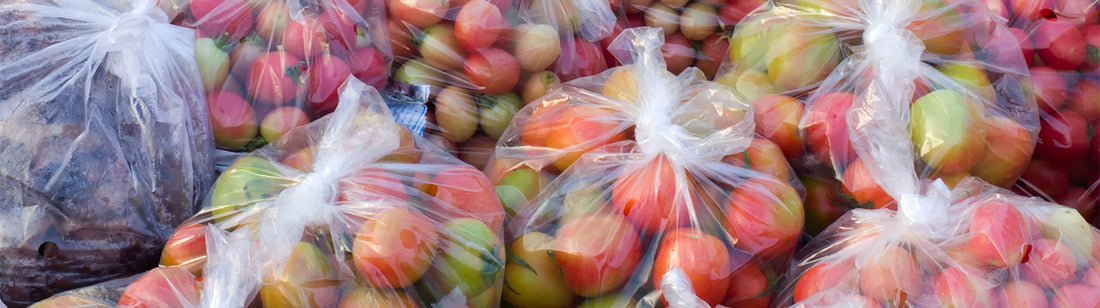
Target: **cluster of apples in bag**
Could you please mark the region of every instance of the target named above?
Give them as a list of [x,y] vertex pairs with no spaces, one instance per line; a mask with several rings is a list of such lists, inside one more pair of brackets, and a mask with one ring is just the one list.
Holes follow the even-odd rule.
[[[768,306],[777,275],[785,266],[801,235],[803,214],[798,182],[774,145],[753,135],[751,106],[737,99],[729,88],[707,80],[698,69],[689,68],[677,76],[668,72],[660,52],[663,36],[660,29],[647,27],[626,29],[610,46],[624,65],[590,77],[577,79],[554,89],[522,109],[502,137],[487,170],[497,188],[509,217],[505,231],[510,257],[505,267],[504,302],[521,307],[619,306],[636,303],[661,304],[686,293],[713,305]],[[689,281],[684,293],[674,292],[661,286],[672,281]]]
[[333,111],[338,103],[338,89],[347,77],[353,76],[379,89],[386,84],[391,55],[385,29],[379,26],[385,21],[383,3],[375,0],[296,1],[278,0],[253,1],[237,0],[192,0],[169,2],[180,7],[168,11],[175,14],[175,23],[195,28],[194,56],[199,68],[206,94],[211,123],[218,147],[226,150],[246,152],[276,139],[291,128],[302,125]]
[[505,215],[487,176],[395,123],[379,93],[350,77],[334,113],[291,131],[269,146],[237,158],[215,183],[206,208],[175,231],[162,252],[161,266],[134,280],[117,301],[120,307],[371,307],[422,307],[441,306],[498,307],[501,294],[506,255],[501,233]]
[[[720,71],[717,80],[734,88],[738,94],[752,101],[757,124],[756,132],[777,144],[792,164],[813,185],[810,213],[813,234],[840,216],[847,207],[878,208],[894,206],[895,202],[872,177],[867,155],[888,155],[895,148],[911,148],[917,155],[893,158],[912,162],[921,178],[942,178],[951,185],[968,176],[976,176],[998,186],[1010,187],[1028,166],[1039,128],[1037,110],[1023,56],[1017,52],[1018,42],[1005,25],[980,2],[928,0],[874,2],[801,0],[776,2],[762,6],[739,22],[730,41],[729,60]],[[884,147],[857,147],[852,144],[876,138],[898,142]],[[889,118],[883,125],[869,125],[866,119]]]
[[932,191],[922,196],[901,197],[898,211],[888,209],[852,210],[813,240],[797,254],[780,292],[779,303],[791,307],[968,307],[1095,307],[1100,303],[1100,233],[1073,209],[1034,198],[1026,198],[971,178],[962,181],[951,191],[941,182],[929,186]]
[[455,152],[462,159],[478,167],[483,167],[495,144],[519,109],[561,82],[600,73],[609,67],[599,42],[611,34],[615,19],[607,0],[543,0],[523,1],[501,0],[427,1],[393,1],[387,1],[389,17],[387,26],[395,60],[393,81],[386,93],[405,100],[428,104],[428,138]]
[[1100,122],[1100,49],[1100,25],[1097,21],[1097,3],[1090,1],[1060,0],[1054,1],[991,1],[984,1],[990,9],[1004,18],[1011,32],[1018,40],[1032,80],[1032,86],[1040,111],[1040,127],[1036,147],[1031,161],[1015,188],[1018,192],[1043,197],[1048,200],[1076,208],[1088,219],[1096,223],[1096,203],[1100,195],[1096,186],[1100,184],[1100,141],[1094,131]]

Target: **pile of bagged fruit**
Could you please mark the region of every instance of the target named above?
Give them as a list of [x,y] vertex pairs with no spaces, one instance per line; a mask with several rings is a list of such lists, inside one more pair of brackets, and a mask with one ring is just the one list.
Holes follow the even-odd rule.
[[0,244],[0,307],[672,307],[1100,307],[1100,132],[1100,4],[1089,0],[24,0],[0,2]]

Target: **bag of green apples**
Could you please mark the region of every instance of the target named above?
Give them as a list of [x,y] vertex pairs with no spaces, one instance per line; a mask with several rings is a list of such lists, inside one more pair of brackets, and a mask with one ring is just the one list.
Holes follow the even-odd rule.
[[[867,155],[876,155],[878,160],[904,160],[916,165],[920,178],[942,178],[951,185],[967,175],[977,176],[993,184],[1007,187],[1023,173],[1033,150],[1039,125],[1034,95],[1030,92],[1028,71],[1014,35],[981,2],[928,0],[850,1],[803,0],[763,6],[739,23],[731,40],[730,60],[719,79],[751,101],[756,113],[756,131],[779,145],[798,171],[838,179],[848,206],[882,208],[895,203],[879,186],[881,182],[868,176],[879,166],[866,162]],[[896,155],[895,149],[906,149],[917,155]]]
[[192,53],[192,30],[172,25],[154,1],[26,1],[0,3],[0,126],[0,268],[0,303],[18,308],[55,293],[143,271],[156,265],[157,252],[177,225],[196,213],[215,176],[211,158],[213,141],[209,131],[201,82]]
[[520,307],[554,307],[606,305],[621,306],[627,303],[646,302],[652,305],[673,298],[699,299],[711,306],[719,304],[760,307],[768,306],[774,273],[784,270],[802,232],[803,212],[798,182],[775,145],[752,134],[752,113],[748,104],[736,99],[730,88],[706,80],[700,71],[691,67],[677,76],[667,71],[659,50],[664,38],[658,28],[627,28],[612,44],[620,60],[627,64],[596,75],[567,82],[524,107],[504,133],[487,168],[510,215],[505,229],[509,257],[505,270],[504,301]]
[[378,0],[318,0],[300,1],[278,0],[166,0],[165,10],[176,13],[175,24],[196,28],[194,54],[199,66],[210,111],[210,119],[218,148],[230,152],[247,152],[276,139],[292,127],[299,126],[333,111],[338,101],[338,89],[347,77],[353,76],[374,87],[381,88],[386,84],[391,56],[387,34],[383,25],[385,21],[383,2]]
[[[179,228],[163,249],[160,269],[128,286],[119,306],[140,307],[144,303],[168,300],[204,307],[243,307],[252,304],[274,307],[418,307],[465,305],[472,307],[497,307],[500,296],[505,255],[501,237],[504,213],[491,183],[483,173],[438,149],[395,122],[378,91],[350,77],[341,90],[340,103],[332,114],[290,131],[270,145],[238,158],[216,181],[206,208]],[[171,288],[157,286],[171,283]]]
[[600,73],[608,67],[598,41],[611,34],[615,19],[608,0],[504,0],[418,1],[388,0],[389,36],[395,59],[393,79],[385,94],[399,99],[427,104],[428,127],[424,134],[463,160],[481,169],[492,152],[493,147],[516,112],[527,102],[542,95],[546,90],[566,80]]
[[898,209],[856,209],[848,212],[798,252],[780,289],[777,300],[781,307],[1093,307],[1100,305],[1100,233],[1073,209],[1034,198],[1023,197],[970,176],[951,189],[940,179],[923,184],[924,190],[898,194]]

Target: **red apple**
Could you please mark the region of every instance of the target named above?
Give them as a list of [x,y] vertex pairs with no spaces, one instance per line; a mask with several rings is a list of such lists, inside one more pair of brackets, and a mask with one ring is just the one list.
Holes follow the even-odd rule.
[[1035,45],[1037,55],[1047,65],[1055,69],[1069,71],[1078,69],[1085,63],[1086,55],[1086,45],[1084,37],[1073,22],[1054,19],[1047,19],[1040,23],[1033,34],[1033,41]]

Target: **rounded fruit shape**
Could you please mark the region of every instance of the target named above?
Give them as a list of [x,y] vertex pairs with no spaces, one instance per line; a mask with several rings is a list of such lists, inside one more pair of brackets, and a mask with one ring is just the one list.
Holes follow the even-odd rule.
[[210,121],[216,144],[221,147],[232,150],[243,150],[256,136],[259,129],[256,116],[250,104],[234,92],[222,90],[217,90],[207,95],[207,107],[210,113]]
[[1055,69],[1070,71],[1075,70],[1084,64],[1086,57],[1086,43],[1084,37],[1073,22],[1056,19],[1041,20],[1033,35],[1033,40],[1037,55],[1045,64]]
[[437,24],[423,30],[419,36],[419,51],[425,62],[436,68],[443,70],[455,70],[460,69],[467,54],[460,46],[454,30],[451,26],[444,24]]
[[520,69],[519,62],[511,55],[504,50],[493,48],[486,48],[469,56],[463,66],[466,77],[471,83],[480,88],[480,91],[486,94],[498,94],[506,92],[515,87],[519,80]]
[[128,286],[121,296],[118,302],[118,307],[139,308],[170,307],[193,307],[198,305],[199,301],[201,285],[193,274],[182,268],[176,267],[157,267],[143,274]]
[[1056,287],[1070,281],[1074,277],[1077,267],[1077,263],[1073,251],[1068,244],[1054,239],[1042,238],[1032,241],[1029,255],[1025,257],[1028,261],[1023,263],[1020,271],[1022,278],[1048,288]]
[[278,277],[265,277],[265,283],[260,289],[259,295],[264,307],[307,307],[314,308],[331,307],[337,303],[340,291],[335,269],[330,261],[330,257],[313,244],[300,241],[287,258],[284,268]]
[[779,180],[786,181],[790,180],[791,174],[791,169],[778,146],[767,139],[756,137],[752,141],[747,149],[743,152],[724,157],[722,161],[732,165],[764,173],[772,176]]
[[859,269],[859,285],[862,292],[878,302],[888,303],[899,306],[909,304],[902,301],[908,298],[915,298],[920,293],[922,280],[919,268],[912,255],[906,250],[897,246],[888,246],[880,252],[878,258],[872,258],[870,262]]
[[438,93],[435,100],[435,119],[441,134],[449,140],[455,142],[462,142],[472,137],[478,128],[478,107],[472,95],[465,89],[458,86],[449,86]]
[[363,286],[361,287],[356,287],[345,294],[338,304],[338,308],[382,307],[395,308],[420,308],[419,300],[400,290],[382,290]]
[[975,272],[959,266],[953,266],[943,270],[936,278],[935,283],[936,297],[939,301],[942,307],[992,307],[997,302],[992,289],[993,284]]
[[691,283],[694,294],[712,306],[719,304],[726,294],[731,272],[730,255],[724,243],[716,237],[694,228],[679,228],[666,233],[661,241],[653,267],[653,281],[655,289],[660,289],[662,278],[666,272],[675,267],[682,269]]
[[1019,211],[1010,203],[1000,200],[988,200],[976,205],[970,219],[969,234],[973,234],[970,243],[971,254],[982,265],[1000,268],[1012,267],[1020,263],[1027,249],[1028,236],[1025,232],[1028,222]]
[[483,222],[491,229],[498,232],[503,229],[504,211],[495,191],[495,187],[485,174],[472,166],[464,165],[458,165],[442,170],[432,178],[431,183],[423,186],[422,190],[435,198],[431,203],[433,211],[450,217],[465,217],[474,218]]
[[715,32],[718,24],[715,7],[706,1],[695,1],[687,6],[680,15],[679,31],[687,38],[696,41],[703,40],[710,36]]
[[664,35],[668,36],[678,32],[679,24],[680,14],[676,9],[669,6],[661,1],[655,1],[649,8],[645,10],[645,20],[646,26],[662,29]]
[[593,297],[605,294],[623,285],[637,268],[642,256],[638,233],[621,215],[602,213],[585,214],[567,222],[557,231],[553,252],[568,287],[576,294],[587,297]]
[[515,56],[523,69],[527,71],[537,72],[549,68],[558,58],[561,54],[561,46],[557,31],[549,25],[541,24],[523,24],[515,28],[515,33],[512,39]]
[[420,279],[432,263],[439,240],[434,225],[428,218],[412,209],[397,207],[392,207],[371,215],[356,234],[352,249],[352,257],[356,268],[367,283],[375,287],[385,289],[393,289],[405,287]]
[[1100,289],[1094,286],[1083,284],[1069,284],[1057,289],[1052,296],[1050,307],[1055,308],[1088,307],[1095,307],[1100,306]]
[[347,63],[338,57],[328,54],[315,58],[310,65],[309,80],[307,95],[307,100],[310,108],[321,115],[330,113],[335,110],[339,102],[339,89],[352,73]]
[[389,10],[390,16],[394,16],[399,20],[419,29],[423,29],[433,25],[441,21],[446,12],[449,8],[450,1],[426,0],[389,0],[387,7]]
[[161,254],[160,266],[177,266],[188,270],[196,276],[201,276],[205,262],[206,256],[206,240],[207,224],[194,224],[177,229],[169,238]]
[[1047,308],[1048,304],[1047,297],[1043,289],[1034,283],[1022,280],[1018,280],[1006,283],[1003,287],[998,290],[997,295],[1000,305],[999,307],[1012,308]]
[[847,112],[853,102],[854,98],[852,94],[843,92],[833,92],[821,95],[811,104],[807,105],[803,129],[805,135],[804,139],[815,156],[827,166],[835,168],[848,165],[857,156],[849,140],[849,130],[847,124]]
[[969,171],[969,173],[997,186],[1008,187],[1018,179],[1026,167],[1034,151],[1034,141],[1030,131],[1011,118],[1000,116],[990,116],[985,118],[986,145],[998,149],[985,151],[982,156]]
[[674,74],[680,74],[683,70],[692,65],[695,59],[695,51],[690,40],[686,38],[681,33],[677,32],[665,37],[665,41],[661,48],[661,52],[666,64],[666,69]]
[[915,151],[927,165],[945,174],[953,174],[967,171],[974,165],[984,152],[986,146],[983,142],[985,137],[984,124],[984,113],[973,99],[953,90],[936,90],[917,99],[910,108],[910,132]]
[[492,46],[502,32],[501,25],[505,23],[504,17],[501,13],[500,9],[488,1],[482,0],[471,0],[461,7],[458,12],[454,22],[455,26],[455,34],[459,43],[465,51],[474,52]]
[[856,158],[853,162],[846,167],[843,173],[842,178],[843,187],[846,193],[850,194],[858,204],[857,207],[878,209],[890,207],[896,208],[895,200],[886,192],[879,185],[869,171],[862,158]]
[[385,86],[388,78],[388,64],[383,55],[376,49],[369,47],[362,47],[353,51],[348,62],[349,67],[353,76],[376,89],[380,89]]
[[561,84],[561,81],[556,74],[550,71],[539,71],[541,72],[532,73],[524,83],[523,88],[520,94],[524,104],[531,102],[541,97],[552,88],[556,87]]
[[770,293],[773,286],[774,281],[770,281],[759,263],[751,260],[743,263],[729,275],[730,278],[728,284],[727,291],[721,305],[729,307],[761,308],[768,307],[774,294]]
[[854,279],[854,275],[855,271],[851,259],[843,259],[845,260],[826,261],[820,262],[812,266],[804,272],[799,277],[794,289],[793,298],[795,302],[801,302],[813,295],[838,285],[847,283]]
[[249,96],[257,102],[268,104],[272,106],[277,106],[290,101],[296,97],[301,80],[302,69],[298,57],[287,52],[277,51],[261,55],[254,59],[250,68],[246,86]]
[[508,249],[508,261],[505,266],[504,275],[505,286],[503,290],[503,300],[519,307],[540,308],[566,307],[577,297],[567,286],[562,273],[555,260],[552,249],[553,237],[542,232],[528,232],[521,236],[511,243]]
[[1061,108],[1065,103],[1068,93],[1068,84],[1064,77],[1056,70],[1048,66],[1034,66],[1029,68],[1029,72],[1032,84],[1032,89],[1035,95],[1037,104],[1040,110],[1046,113],[1052,113]]
[[800,195],[787,182],[768,177],[750,178],[740,184],[731,193],[724,208],[725,218],[725,228],[730,235],[738,240],[733,246],[760,257],[776,257],[792,252],[804,226],[804,213]]
[[1045,114],[1040,117],[1040,126],[1038,142],[1035,147],[1035,154],[1039,157],[1049,161],[1068,162],[1083,158],[1089,149],[1090,138],[1088,131],[1088,123],[1076,112],[1069,110],[1062,110],[1052,114]]
[[294,128],[308,124],[309,118],[303,110],[293,106],[286,106],[275,109],[267,114],[261,124],[261,136],[269,142],[273,142]]
[[1065,165],[1053,163],[1043,159],[1032,159],[1025,169],[1020,178],[1018,186],[1022,187],[1031,195],[1037,195],[1058,196],[1065,192],[1069,186],[1069,171]]
[[804,106],[801,101],[785,95],[761,95],[752,101],[756,126],[755,132],[780,146],[785,157],[792,160],[802,155],[803,151],[802,138],[799,134],[799,123],[803,118]]
[[[690,224],[687,191],[677,190],[677,178],[687,178],[685,170],[673,165],[671,161],[663,155],[657,155],[649,161],[629,167],[616,180],[612,186],[611,203],[617,211],[622,214],[643,233],[652,234]],[[683,175],[677,176],[677,170]]]

